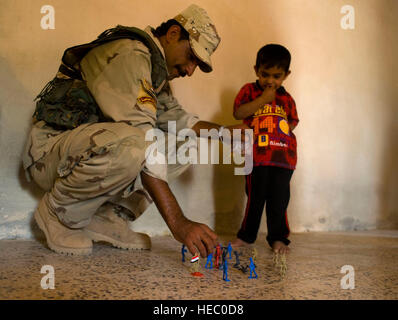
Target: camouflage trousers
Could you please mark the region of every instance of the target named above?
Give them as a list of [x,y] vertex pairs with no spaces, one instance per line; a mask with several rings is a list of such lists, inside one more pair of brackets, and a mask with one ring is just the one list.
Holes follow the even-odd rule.
[[73,130],[64,132],[46,155],[28,169],[34,181],[43,189],[48,192],[50,209],[55,212],[62,223],[71,228],[81,228],[88,225],[92,217],[100,206],[107,202],[111,202],[123,212],[134,220],[147,208],[152,201],[150,197],[144,189],[137,188],[136,183],[144,166],[146,145],[144,131],[123,123],[96,123],[81,126]]

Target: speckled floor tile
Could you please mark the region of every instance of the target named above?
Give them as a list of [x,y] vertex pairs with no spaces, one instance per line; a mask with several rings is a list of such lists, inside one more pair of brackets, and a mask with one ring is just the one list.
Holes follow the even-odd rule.
[[[234,300],[315,299],[336,299],[340,300],[353,299],[377,300],[381,299],[398,300],[398,231],[358,233],[307,233],[291,235],[291,251],[287,257],[287,275],[282,279],[273,262],[273,254],[265,243],[265,235],[260,235],[255,245],[257,250],[256,271],[259,279],[248,279],[249,273],[244,273],[234,268],[235,256],[230,260],[228,272],[229,283],[222,280],[223,274],[222,270],[204,268],[207,259],[200,260],[200,270],[205,276],[201,278],[192,277],[190,272],[189,252],[185,264],[181,260],[181,245],[170,237],[152,237],[152,251],[129,251],[117,249],[105,244],[95,243],[92,256],[70,256],[60,255],[50,251],[42,240],[0,240],[0,299],[141,299],[181,300],[186,299]],[[45,274],[39,273],[43,265],[50,265],[54,267],[55,275],[55,289],[42,289],[40,283]],[[355,289],[342,289],[340,283],[344,275],[340,272],[343,265],[351,265],[355,272]],[[240,258],[241,263],[247,263],[251,250],[245,250]],[[225,246],[230,238],[225,236],[220,238]]]

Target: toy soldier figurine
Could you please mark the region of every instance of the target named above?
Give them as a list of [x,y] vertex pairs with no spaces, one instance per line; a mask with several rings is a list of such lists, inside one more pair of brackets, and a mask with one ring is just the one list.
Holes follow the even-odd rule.
[[[255,271],[255,265],[252,258],[250,256],[250,274],[249,279],[257,278],[258,277]],[[255,276],[253,277],[252,275],[254,272]]]
[[224,261],[228,258],[226,258],[227,252],[227,247],[222,247],[222,258],[221,262],[222,261],[220,265],[220,269],[223,269],[224,265]]
[[181,251],[182,257],[182,262],[185,262],[185,252],[187,252],[186,248],[185,250],[185,246],[183,243]]
[[279,264],[280,269],[280,273],[282,280],[285,277],[287,269],[286,259],[286,255],[284,254],[282,254],[280,258],[280,266]]
[[215,265],[215,268],[219,268],[219,261],[221,254],[221,247],[219,243],[216,247]]
[[258,253],[256,248],[253,248],[252,253],[253,261],[255,262],[256,261],[257,253]]
[[229,278],[228,280],[228,264],[227,259],[222,259],[224,260],[223,263],[223,280],[227,282],[231,281],[230,280]]
[[232,254],[232,246],[230,242],[228,244],[228,249],[229,259],[232,259],[231,252]]
[[236,262],[233,267],[238,268],[240,264],[239,257],[241,254],[241,253],[236,252],[238,251],[234,251],[235,256],[236,258]]
[[206,270],[208,265],[210,262],[210,266],[209,269],[212,269],[213,265],[212,261],[213,257],[213,253],[210,253],[207,258],[206,264],[205,266]]
[[198,271],[199,265],[199,256],[198,254],[191,258],[191,263],[193,263],[193,265],[191,271],[191,275],[199,277],[201,277],[204,275]]

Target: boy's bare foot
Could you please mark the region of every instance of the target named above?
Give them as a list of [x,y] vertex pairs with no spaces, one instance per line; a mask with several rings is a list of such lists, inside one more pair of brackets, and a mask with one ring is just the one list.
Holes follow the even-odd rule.
[[231,242],[231,246],[234,248],[246,247],[250,247],[252,245],[238,238],[235,239],[235,240]]
[[285,254],[289,253],[290,249],[284,243],[280,241],[276,241],[272,244],[272,248],[273,252],[281,254]]

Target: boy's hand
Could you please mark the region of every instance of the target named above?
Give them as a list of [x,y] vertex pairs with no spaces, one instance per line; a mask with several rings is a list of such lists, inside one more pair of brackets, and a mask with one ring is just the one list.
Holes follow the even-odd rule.
[[262,98],[265,103],[270,103],[275,99],[276,91],[276,87],[272,85],[268,85],[264,90],[261,96],[261,100]]

